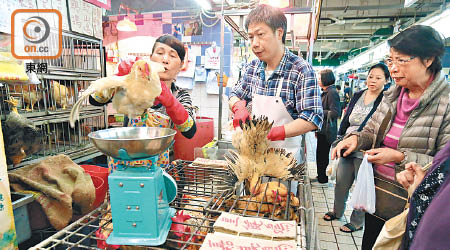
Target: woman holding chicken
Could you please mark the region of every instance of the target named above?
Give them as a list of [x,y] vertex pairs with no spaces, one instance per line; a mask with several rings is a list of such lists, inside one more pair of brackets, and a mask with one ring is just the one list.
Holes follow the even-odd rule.
[[[155,62],[162,63],[164,67],[164,71],[159,73],[162,91],[160,96],[156,97],[155,104],[151,109],[155,111],[151,113],[147,110],[139,117],[135,119],[125,119],[125,126],[142,127],[167,127],[171,128],[175,127],[187,138],[192,138],[196,131],[196,125],[193,116],[192,100],[189,94],[184,90],[179,89],[175,84],[175,80],[183,65],[186,52],[182,43],[172,35],[162,35],[155,41],[150,59]],[[100,106],[110,102],[114,94],[113,90],[108,93],[100,92],[92,94],[89,98],[89,102],[93,105]],[[115,74],[120,76],[129,74],[132,66],[139,58],[124,60],[119,64]],[[159,156],[157,164],[163,166],[169,163],[169,149]],[[129,165],[140,164],[151,165],[152,161],[146,160],[147,161],[124,162],[119,163]],[[119,162],[110,158],[109,163],[110,168],[114,168]]]

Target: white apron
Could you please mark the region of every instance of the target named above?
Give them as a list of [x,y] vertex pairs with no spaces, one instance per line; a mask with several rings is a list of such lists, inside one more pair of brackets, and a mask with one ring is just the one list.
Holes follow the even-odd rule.
[[[270,122],[274,121],[273,127],[288,124],[294,120],[288,112],[280,96],[281,91],[283,82],[280,82],[275,96],[265,96],[254,93],[252,99],[252,115],[255,115],[257,117],[262,115],[267,116]],[[270,146],[274,148],[283,148],[287,151],[294,154],[294,156],[297,160],[298,163],[303,163],[305,160],[304,150],[302,146],[303,135],[287,138],[283,141],[272,141]]]

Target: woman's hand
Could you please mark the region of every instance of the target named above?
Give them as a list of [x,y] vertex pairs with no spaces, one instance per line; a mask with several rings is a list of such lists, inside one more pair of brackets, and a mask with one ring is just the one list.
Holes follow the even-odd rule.
[[404,170],[396,175],[396,178],[399,183],[406,189],[408,189],[412,184],[414,188],[414,189],[421,183],[425,175],[425,172],[419,164],[412,162],[405,165],[405,170]]
[[346,149],[342,156],[345,157],[347,156],[355,150],[357,146],[358,141],[358,137],[356,135],[352,135],[346,139],[339,142],[335,148],[333,148],[331,155],[331,159],[333,160],[341,157],[341,151],[344,149]]
[[393,149],[389,148],[374,148],[376,149],[372,149],[365,152],[369,155],[367,159],[368,159],[369,162],[376,164],[384,164],[392,162],[399,163],[402,161],[404,156],[403,153]]

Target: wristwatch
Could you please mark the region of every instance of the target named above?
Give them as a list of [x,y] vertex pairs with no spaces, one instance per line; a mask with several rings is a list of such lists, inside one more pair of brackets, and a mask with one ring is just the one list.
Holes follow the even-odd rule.
[[397,150],[403,154],[403,156],[404,156],[402,161],[398,164],[400,166],[404,166],[407,162],[408,164],[408,159],[407,154],[405,150]]

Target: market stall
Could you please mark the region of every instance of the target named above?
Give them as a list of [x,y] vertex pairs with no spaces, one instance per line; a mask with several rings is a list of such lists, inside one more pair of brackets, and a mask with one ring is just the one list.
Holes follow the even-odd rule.
[[[29,62],[13,59],[20,65],[20,77],[14,80],[4,77],[0,86],[1,118],[7,124],[6,131],[11,133],[11,122],[18,120],[31,135],[21,137],[24,143],[16,154],[11,154],[6,144],[6,156],[11,182],[14,189],[30,194],[26,200],[20,200],[21,205],[32,204],[28,208],[30,220],[41,219],[43,225],[27,227],[40,242],[30,249],[137,249],[141,246],[152,249],[200,249],[206,240],[212,243],[219,230],[220,218],[230,213],[252,224],[267,223],[267,227],[278,228],[285,222],[291,225],[288,237],[277,236],[275,228],[259,234],[241,231],[236,233],[259,242],[260,246],[278,244],[276,240],[287,240],[292,248],[313,249],[317,248],[317,230],[309,180],[305,173],[305,164],[299,164],[283,151],[265,149],[260,152],[269,152],[281,158],[280,169],[286,170],[282,174],[262,173],[258,176],[241,177],[231,165],[232,158],[211,161],[205,153],[194,161],[176,159],[160,167],[155,165],[159,154],[172,147],[176,130],[169,128],[148,128],[145,133],[121,127],[120,106],[95,106],[90,99],[92,87],[111,76],[119,61],[131,56],[139,56],[143,61],[137,61],[133,69],[146,73],[145,67],[153,52],[148,44],[164,33],[179,35],[186,51],[186,63],[177,78],[177,84],[196,93],[195,84],[203,84],[207,99],[214,103],[203,102],[199,111],[207,110],[216,120],[217,135],[221,140],[223,122],[229,119],[222,111],[227,109],[222,100],[230,90],[225,87],[225,79],[232,76],[231,69],[234,39],[233,30],[245,36],[241,27],[235,26],[231,16],[242,19],[246,14],[233,11],[249,7],[223,3],[214,11],[195,13],[191,11],[175,10],[167,12],[143,13],[121,4],[118,13],[105,16],[101,27],[103,8],[114,8],[94,1],[68,0],[45,5],[43,1],[24,1],[23,6],[8,1],[8,14],[19,8],[41,10],[45,8],[58,9],[61,13],[61,36],[51,34],[51,48],[61,46],[57,58],[32,58]],[[303,10],[287,10],[290,17],[290,40],[294,50],[297,39],[307,39],[311,50],[314,39],[315,24],[320,6],[314,1]],[[111,173],[105,168],[93,168],[83,164],[98,156],[107,156],[120,161],[152,161],[150,167],[139,163],[133,167],[118,164]],[[299,34],[295,34],[295,20],[303,14],[310,25]],[[232,147],[230,142],[220,141],[215,147],[225,152],[225,157],[238,157],[227,151]],[[11,31],[2,30],[2,41],[7,40],[10,51],[14,49],[8,38]],[[230,233],[232,244],[243,244],[244,239]],[[267,145],[266,137],[271,125],[265,128],[260,144]],[[38,65],[32,77],[25,75],[33,68],[24,65]],[[14,141],[10,134],[6,132],[5,141]],[[25,235],[24,231],[16,231],[19,236]],[[126,17],[120,14],[121,9],[127,13]],[[199,18],[200,24],[195,22],[194,18]],[[225,149],[220,143],[228,144]]]

